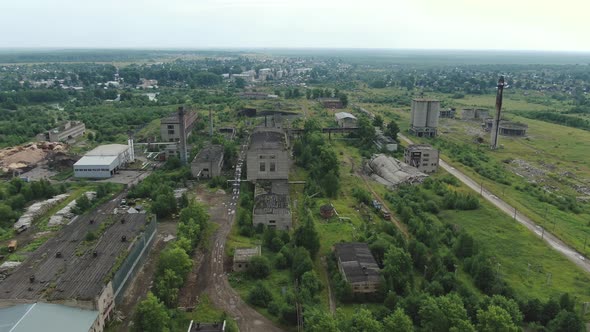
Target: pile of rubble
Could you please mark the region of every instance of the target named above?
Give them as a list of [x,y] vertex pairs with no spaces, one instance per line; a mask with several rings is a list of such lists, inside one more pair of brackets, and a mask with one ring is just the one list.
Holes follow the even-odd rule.
[[391,188],[395,187],[402,184],[412,184],[421,183],[428,175],[419,171],[418,169],[384,154],[377,154],[367,163],[367,170],[374,180]]
[[[72,200],[72,201],[54,215],[49,219],[48,226],[54,226],[63,224],[66,220],[69,222],[75,215],[72,211],[76,204],[76,200]],[[86,197],[91,201],[95,198],[96,192],[91,191],[85,193]]]
[[33,221],[38,218],[46,212],[52,207],[69,197],[69,194],[61,194],[53,197],[53,198],[40,202],[35,203],[29,207],[26,211],[13,226],[16,231],[22,231],[28,229]]
[[12,171],[22,170],[33,167],[47,158],[48,154],[55,152],[62,152],[67,150],[67,146],[65,144],[53,142],[36,142],[0,150],[0,168],[4,172],[14,172]]

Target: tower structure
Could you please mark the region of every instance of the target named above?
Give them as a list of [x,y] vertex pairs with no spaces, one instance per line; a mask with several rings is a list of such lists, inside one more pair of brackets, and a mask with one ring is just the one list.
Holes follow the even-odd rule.
[[497,89],[496,104],[496,112],[492,126],[491,135],[491,141],[490,145],[491,149],[497,149],[497,147],[501,116],[501,112],[503,97],[503,89],[505,85],[504,77],[502,75],[498,81]]

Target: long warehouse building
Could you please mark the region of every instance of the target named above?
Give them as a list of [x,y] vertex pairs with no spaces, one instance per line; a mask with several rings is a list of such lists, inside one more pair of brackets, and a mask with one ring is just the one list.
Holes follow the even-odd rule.
[[74,164],[74,176],[78,178],[110,178],[124,165],[134,161],[133,142],[130,140],[128,145],[116,144],[101,145],[90,151]]

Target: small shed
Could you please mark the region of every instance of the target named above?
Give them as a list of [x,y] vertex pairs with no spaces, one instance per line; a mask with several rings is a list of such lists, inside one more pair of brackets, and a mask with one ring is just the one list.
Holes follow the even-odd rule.
[[344,128],[352,128],[357,127],[357,123],[358,119],[353,115],[347,112],[339,112],[335,114],[336,123],[337,122],[339,127]]
[[245,271],[248,267],[250,261],[253,257],[261,255],[261,246],[257,246],[253,248],[236,248],[234,253],[233,262],[233,271]]

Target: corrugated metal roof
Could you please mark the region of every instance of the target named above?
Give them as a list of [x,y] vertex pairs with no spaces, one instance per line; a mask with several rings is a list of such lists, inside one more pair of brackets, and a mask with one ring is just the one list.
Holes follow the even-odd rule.
[[82,158],[77,161],[74,165],[75,166],[108,166],[112,164],[118,157],[119,156],[83,156]]
[[98,316],[98,311],[88,310],[84,310],[56,304],[40,303],[18,305],[11,307],[0,309],[0,331],[21,332],[39,331],[50,332],[84,332],[89,331]]
[[336,119],[339,120],[347,118],[356,119],[358,119],[355,116],[347,112],[339,112],[335,114]]

